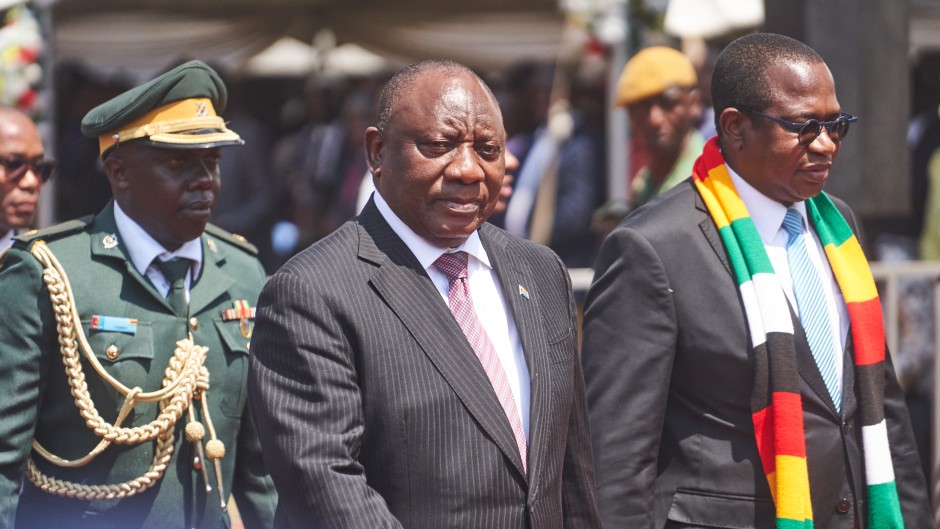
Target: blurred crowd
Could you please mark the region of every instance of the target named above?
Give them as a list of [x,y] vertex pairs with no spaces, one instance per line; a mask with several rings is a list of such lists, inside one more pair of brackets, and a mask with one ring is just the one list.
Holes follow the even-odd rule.
[[[246,238],[259,247],[265,266],[270,273],[295,253],[328,234],[356,214],[369,196],[371,180],[363,156],[362,133],[374,118],[378,94],[387,79],[385,72],[371,76],[315,75],[305,80],[228,77],[229,95],[226,117],[246,141],[245,148],[225,154],[221,160],[224,188],[212,222]],[[559,73],[549,64],[526,63],[488,79],[500,100],[506,123],[509,148],[523,163],[517,177],[517,196],[528,197],[526,207],[510,206],[510,211],[491,220],[522,235],[537,233],[556,250],[570,267],[590,267],[599,242],[591,227],[592,214],[606,200],[604,74],[601,69]],[[78,123],[89,109],[132,85],[121,77],[102,79],[77,64],[65,64],[58,67],[56,146],[60,166],[55,216],[59,221],[97,212],[111,197],[98,160],[96,144],[80,135]],[[562,130],[549,132],[549,109],[565,104]],[[557,182],[546,194],[543,173],[552,165]]]
[[[293,254],[326,235],[355,215],[369,197],[371,180],[363,157],[362,132],[373,118],[378,94],[389,74],[381,73],[370,76],[316,74],[307,79],[228,77],[229,101],[226,116],[247,142],[245,148],[222,157],[224,189],[212,220],[219,226],[242,235],[259,247],[267,271],[272,272]],[[651,187],[626,206],[608,204],[607,158],[605,132],[608,99],[606,64],[588,61],[575,68],[557,68],[551,64],[528,62],[486,76],[500,102],[507,133],[507,148],[522,162],[513,180],[514,193],[506,212],[492,217],[491,222],[511,232],[550,245],[570,268],[591,267],[601,240],[617,219],[655,194]],[[78,64],[59,64],[56,74],[56,153],[60,166],[54,218],[63,220],[97,212],[111,198],[93,142],[81,136],[78,123],[89,109],[131,86],[131,80],[119,76],[103,78]],[[706,135],[714,134],[710,116],[704,115],[708,92],[690,85],[695,97],[668,111],[682,115],[679,125],[668,115],[663,119],[648,116],[631,145],[630,175],[644,181],[657,141],[680,142],[693,127],[700,126]]]

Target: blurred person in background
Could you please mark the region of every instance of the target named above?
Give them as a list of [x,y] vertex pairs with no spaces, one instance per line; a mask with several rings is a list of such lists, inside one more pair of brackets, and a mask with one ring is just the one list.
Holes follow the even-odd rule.
[[257,80],[246,78],[224,77],[224,81],[229,90],[226,118],[228,125],[237,132],[245,143],[241,148],[228,150],[219,162],[220,173],[224,175],[225,193],[220,193],[209,220],[225,230],[243,236],[258,249],[259,256],[269,272],[274,272],[268,261],[271,250],[270,234],[277,208],[277,180],[272,174],[272,161],[271,157],[273,133],[268,123],[259,118],[272,111],[263,105],[270,105],[270,98],[266,96],[266,86]]
[[507,140],[507,148],[522,160],[513,185],[513,191],[502,224],[510,233],[547,245],[558,253],[567,267],[591,267],[597,250],[597,240],[591,228],[592,213],[604,200],[606,189],[606,158],[603,137],[603,87],[597,71],[586,68],[575,73],[570,81],[571,87],[567,100],[553,93],[556,83],[569,81],[556,79],[556,68],[549,65],[522,65],[520,73],[509,75],[521,88],[512,105],[520,105],[529,113],[519,117],[513,109],[511,123],[521,123],[518,133]]
[[54,174],[55,162],[45,157],[45,152],[39,131],[29,116],[22,111],[10,106],[0,105],[0,253],[12,246],[14,234],[31,226],[37,210],[41,187]]
[[639,138],[647,163],[631,179],[631,209],[638,207],[692,175],[693,164],[706,141],[695,127],[702,113],[701,97],[695,68],[690,60],[680,51],[664,46],[655,46],[641,50],[628,61],[618,81],[616,104],[627,109],[633,136]]

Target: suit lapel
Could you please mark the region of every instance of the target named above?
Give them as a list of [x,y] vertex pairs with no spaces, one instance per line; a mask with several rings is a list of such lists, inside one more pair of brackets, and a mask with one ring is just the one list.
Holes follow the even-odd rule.
[[481,239],[493,265],[507,306],[513,317],[525,358],[530,382],[529,445],[529,474],[533,479],[537,476],[542,456],[545,450],[545,436],[548,430],[546,422],[550,416],[550,392],[546,386],[551,382],[548,373],[549,354],[537,295],[523,296],[520,292],[520,286],[536,295],[538,284],[529,267],[514,256],[507,248],[508,236],[487,223],[480,230]]
[[[702,213],[702,218],[699,223],[700,230],[705,238],[728,273],[733,276],[734,274],[727,256],[725,248],[717,228],[708,211],[706,206],[697,189],[693,193],[696,209]],[[694,187],[694,183],[687,183]]]
[[371,200],[359,217],[360,244],[359,257],[376,265],[377,269],[370,281],[380,296],[396,314],[420,347],[470,413],[499,448],[513,463],[520,473],[524,475],[522,464],[511,428],[486,374],[465,336],[434,285],[412,253],[384,220]]

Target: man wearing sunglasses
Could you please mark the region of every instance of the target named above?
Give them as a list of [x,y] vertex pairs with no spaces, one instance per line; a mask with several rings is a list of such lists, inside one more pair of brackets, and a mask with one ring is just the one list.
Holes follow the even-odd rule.
[[37,128],[29,116],[17,109],[9,106],[0,106],[0,253],[12,245],[13,237],[17,232],[30,226],[35,216],[42,184],[52,176],[55,166],[54,161],[44,158],[43,144]]
[[807,527],[842,529],[934,527],[907,411],[886,350],[877,292],[856,236],[856,219],[845,203],[822,190],[855,118],[841,109],[829,68],[815,51],[790,37],[756,33],[733,41],[718,57],[711,82],[718,137],[707,142],[688,179],[629,216],[605,241],[585,307],[583,358],[598,487],[598,504],[604,526],[640,529]]

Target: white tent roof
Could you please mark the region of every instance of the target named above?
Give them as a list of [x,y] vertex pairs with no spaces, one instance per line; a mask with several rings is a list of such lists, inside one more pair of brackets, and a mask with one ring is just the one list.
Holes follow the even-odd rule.
[[[515,0],[510,3],[494,0],[480,0],[463,4],[425,0],[400,0],[396,2],[324,0],[141,0],[130,2],[123,0],[60,0],[51,6],[56,60],[78,60],[107,69],[122,70],[145,77],[182,58],[198,58],[241,70],[249,59],[267,49],[270,54],[279,50],[297,57],[318,31],[328,27],[335,32],[339,45],[354,43],[359,47],[343,48],[335,54],[362,60],[366,52],[405,61],[433,57],[454,59],[483,70],[501,68],[523,59],[552,59],[556,55],[564,21],[555,0]],[[264,68],[284,68],[284,63]],[[279,41],[287,35],[295,40]]]

